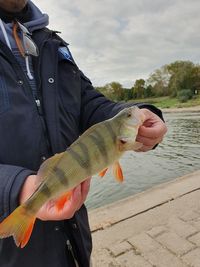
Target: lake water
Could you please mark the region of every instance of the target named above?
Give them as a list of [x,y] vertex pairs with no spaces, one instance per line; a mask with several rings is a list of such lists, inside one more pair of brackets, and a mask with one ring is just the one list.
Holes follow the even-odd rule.
[[121,184],[117,183],[113,177],[111,172],[108,172],[103,179],[97,176],[93,176],[90,193],[86,202],[86,206],[90,209],[103,206],[105,205],[124,198],[145,190],[155,185],[163,183],[178,177],[200,169],[200,112],[182,112],[178,113],[168,113],[164,115],[168,129],[168,132],[162,144],[159,145],[155,150],[144,153],[126,152],[120,161],[123,170],[125,181]]

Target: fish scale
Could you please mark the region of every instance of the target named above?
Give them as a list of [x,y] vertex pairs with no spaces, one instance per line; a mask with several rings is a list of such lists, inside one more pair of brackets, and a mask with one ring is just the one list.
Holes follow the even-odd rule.
[[60,197],[58,201],[59,205],[58,213],[63,206],[66,200],[66,193],[70,194],[71,190],[81,183],[88,177],[98,173],[105,175],[106,169],[113,164],[114,174],[119,181],[123,181],[123,175],[118,160],[125,151],[137,149],[142,145],[135,141],[139,126],[142,125],[144,119],[140,110],[136,107],[129,107],[121,111],[111,119],[104,121],[92,126],[85,132],[64,152],[57,154],[50,158],[42,164],[38,172],[41,182],[38,188],[26,202],[21,205],[0,224],[0,238],[13,236],[17,246],[24,247],[30,238],[39,209],[48,201],[55,198]]

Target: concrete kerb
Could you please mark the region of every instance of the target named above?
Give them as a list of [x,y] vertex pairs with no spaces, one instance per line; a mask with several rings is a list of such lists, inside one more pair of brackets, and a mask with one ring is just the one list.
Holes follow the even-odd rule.
[[92,258],[94,267],[166,267],[170,266],[183,267],[187,267],[191,266],[196,267],[200,267],[200,260],[199,256],[200,246],[199,240],[200,232],[200,206],[199,202],[200,194],[200,171],[195,172],[184,176],[167,183],[157,186],[142,193],[89,212],[90,221],[92,230],[93,242],[93,249]]
[[89,211],[89,216],[91,231],[93,232],[104,229],[118,223],[148,211],[182,196],[190,193],[200,189],[200,170],[190,174],[180,177],[171,181],[152,188],[136,195],[114,203],[101,208]]

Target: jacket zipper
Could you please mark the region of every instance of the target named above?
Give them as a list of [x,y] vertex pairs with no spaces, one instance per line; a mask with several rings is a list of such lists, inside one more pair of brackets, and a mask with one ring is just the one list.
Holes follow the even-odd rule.
[[75,257],[71,243],[69,239],[66,241],[66,242],[68,250],[69,250],[72,256],[76,267],[80,267]]
[[38,98],[36,100],[35,98],[35,102],[38,110],[38,112],[41,116],[42,114],[41,102],[39,98]]
[[[5,43],[0,42],[2,51],[3,51],[3,54],[11,65],[12,65],[13,69],[19,79],[20,75],[21,76],[23,81],[24,81],[25,85],[28,89],[29,94],[37,111],[37,113],[39,116],[41,125],[43,132],[46,145],[46,149],[49,155],[51,152],[50,147],[51,147],[47,133],[47,129],[44,121],[43,112],[41,105],[41,101],[38,92],[40,88],[37,91],[37,97],[34,97],[33,92],[32,94],[32,89],[26,76],[24,72],[21,67],[12,53],[6,45],[3,44]],[[45,42],[44,41],[41,47],[43,47],[43,46]]]

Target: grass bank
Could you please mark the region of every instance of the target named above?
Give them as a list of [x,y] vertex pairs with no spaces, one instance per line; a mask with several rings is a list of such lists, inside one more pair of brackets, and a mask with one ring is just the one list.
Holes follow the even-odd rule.
[[152,104],[160,108],[185,108],[189,107],[200,106],[200,96],[198,96],[194,99],[188,100],[187,102],[183,103],[179,102],[178,99],[174,98],[166,97],[148,98],[142,99],[137,99],[133,102],[144,102]]

